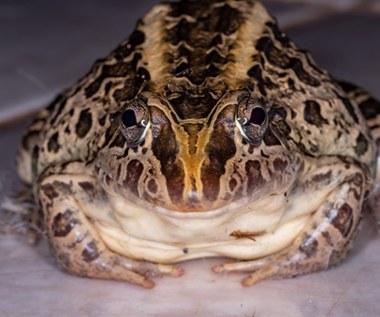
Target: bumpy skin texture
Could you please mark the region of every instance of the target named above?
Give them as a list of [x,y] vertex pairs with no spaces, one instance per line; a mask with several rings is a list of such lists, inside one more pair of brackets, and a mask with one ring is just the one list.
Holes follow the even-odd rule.
[[279,30],[275,21],[258,1],[186,1],[155,6],[137,25],[136,30],[107,57],[97,62],[88,74],[37,115],[22,143],[18,163],[20,177],[29,184],[42,211],[44,224],[53,254],[62,268],[77,275],[126,281],[148,287],[155,285],[149,277],[153,275],[182,275],[181,269],[168,263],[206,256],[228,256],[242,261],[213,267],[215,272],[242,271],[251,273],[242,283],[247,286],[265,278],[294,276],[326,269],[344,258],[359,227],[365,195],[370,190],[375,171],[379,103],[362,90],[350,84],[338,82],[316,64],[307,52],[301,50]]

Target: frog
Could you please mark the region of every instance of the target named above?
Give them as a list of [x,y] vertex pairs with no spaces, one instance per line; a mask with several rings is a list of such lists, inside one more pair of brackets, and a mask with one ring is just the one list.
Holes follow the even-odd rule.
[[22,140],[17,157],[18,174],[29,190],[35,203],[34,216],[49,244],[52,256],[59,267],[69,273],[84,277],[115,280],[152,288],[158,276],[181,276],[184,272],[180,263],[187,260],[214,257],[228,259],[212,267],[214,273],[244,272],[242,285],[249,286],[266,279],[287,278],[325,270],[340,263],[347,255],[359,230],[368,196],[375,185],[380,103],[362,88],[335,78],[317,64],[308,52],[301,49],[280,30],[277,22],[259,0],[209,0],[158,3],[138,21],[135,30],[107,56],[97,61],[86,75],[59,95],[48,107],[39,111]]

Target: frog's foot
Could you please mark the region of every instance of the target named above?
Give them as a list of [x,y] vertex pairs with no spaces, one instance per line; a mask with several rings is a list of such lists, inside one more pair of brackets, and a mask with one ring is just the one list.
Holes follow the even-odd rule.
[[346,181],[328,195],[324,203],[317,209],[301,232],[287,248],[278,252],[259,259],[244,261],[233,263],[227,263],[213,267],[213,271],[217,273],[230,272],[248,272],[251,274],[242,280],[243,286],[249,286],[268,278],[285,278],[324,270],[342,260],[346,255],[352,244],[352,240],[359,226],[361,215],[361,209],[365,188],[364,184],[365,180],[364,176],[358,172],[347,177]]
[[214,266],[212,269],[215,273],[240,272],[250,273],[247,277],[243,278],[241,282],[243,286],[251,286],[263,280],[272,278],[287,278],[322,270],[326,269],[328,265],[325,260],[319,261],[315,259],[308,261],[305,255],[302,251],[292,250],[290,250],[295,252],[283,252],[257,260],[236,262],[226,263]]
[[105,215],[103,221],[107,221],[107,215],[111,213],[106,194],[103,190],[91,176],[79,173],[85,169],[80,163],[71,163],[61,167],[51,167],[46,171],[38,189],[41,205],[45,215],[46,229],[52,253],[60,267],[67,272],[81,276],[124,281],[142,286],[146,288],[152,288],[155,284],[151,278],[164,275],[179,276],[183,273],[182,269],[172,265],[163,265],[130,259],[114,252],[106,245],[97,231],[96,222],[89,217],[84,210],[89,209]]
[[167,275],[175,277],[180,276],[184,273],[182,268],[172,265],[164,265],[141,261],[132,260],[118,255],[107,249],[101,249],[103,246],[92,241],[84,245],[79,258],[77,254],[64,254],[60,253],[56,255],[57,262],[64,270],[70,273],[85,277],[116,280],[138,285],[148,288],[152,288],[156,285],[152,278]]

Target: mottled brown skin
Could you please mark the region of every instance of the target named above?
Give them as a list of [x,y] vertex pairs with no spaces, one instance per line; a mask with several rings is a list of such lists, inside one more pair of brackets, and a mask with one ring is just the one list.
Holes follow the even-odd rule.
[[[228,227],[220,240],[229,244],[225,255],[242,260],[213,267],[214,272],[241,271],[251,273],[243,281],[243,285],[251,285],[262,279],[293,276],[323,270],[344,258],[360,225],[364,200],[375,175],[380,104],[364,91],[350,84],[338,82],[316,64],[308,53],[299,49],[279,30],[275,21],[257,1],[186,1],[155,6],[137,25],[136,30],[107,57],[97,62],[89,73],[38,114],[23,141],[18,161],[20,177],[31,186],[36,200],[43,212],[43,221],[54,257],[62,268],[77,275],[126,281],[148,287],[155,285],[149,277],[166,274],[178,277],[183,271],[169,263],[205,255],[196,251],[198,227],[191,231],[178,220],[178,230],[155,242],[178,246],[183,258],[170,254],[129,252],[127,243],[119,250],[119,238],[131,237],[122,219],[130,217],[128,209],[135,205],[149,215],[157,213],[163,219],[174,217],[192,220],[206,213],[202,226],[212,219],[217,222],[220,214],[236,213],[253,228]],[[306,219],[296,235],[284,234],[289,241],[270,240],[269,251],[250,252],[279,231],[282,226],[300,218]],[[248,206],[259,213],[269,211],[279,220],[278,226],[255,225],[255,211],[249,221],[243,211]],[[221,255],[212,248],[215,243],[204,231],[206,244],[210,244],[207,256]],[[236,254],[234,243],[244,246],[244,254]],[[146,227],[157,235],[164,234],[166,230]],[[272,207],[273,200],[280,202],[276,208]],[[152,236],[145,236],[147,242]]]

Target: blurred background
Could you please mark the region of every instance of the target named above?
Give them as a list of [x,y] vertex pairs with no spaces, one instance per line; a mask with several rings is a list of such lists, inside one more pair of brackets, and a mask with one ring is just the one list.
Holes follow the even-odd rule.
[[[33,250],[17,239],[0,236],[0,316],[66,316],[72,314],[83,316],[224,316],[257,317],[288,316],[327,316],[362,317],[380,316],[379,294],[377,290],[380,283],[380,246],[373,227],[365,227],[353,252],[345,264],[327,272],[285,281],[267,281],[253,288],[244,289],[239,285],[240,276],[216,276],[208,271],[212,259],[183,264],[189,273],[180,280],[162,279],[155,291],[147,291],[113,282],[83,280],[63,274],[53,265],[45,244]],[[44,106],[59,92],[87,72],[95,59],[104,56],[132,31],[137,19],[158,1],[86,0],[51,1],[47,0],[0,0],[0,195],[15,178],[14,159],[20,137],[27,123],[38,109]],[[269,0],[263,1],[278,20],[281,28],[301,47],[310,51],[317,62],[337,77],[360,84],[380,99],[380,0]]]

